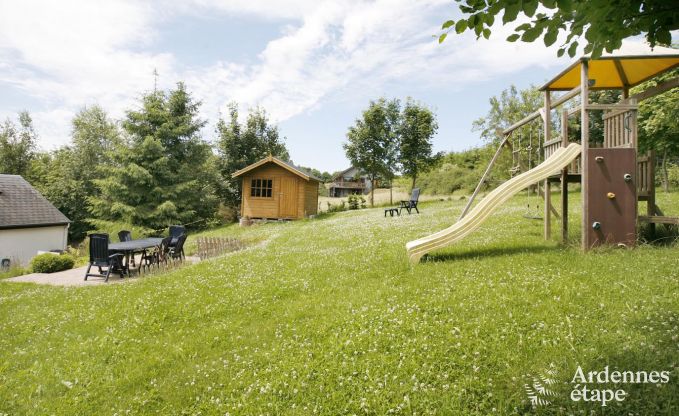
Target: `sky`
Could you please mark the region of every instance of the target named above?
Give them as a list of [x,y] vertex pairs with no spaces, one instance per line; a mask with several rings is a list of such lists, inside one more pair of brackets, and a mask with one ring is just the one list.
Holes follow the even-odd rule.
[[[477,40],[473,34],[451,36],[440,45],[436,38],[442,22],[459,15],[452,0],[380,0],[364,1],[284,0],[188,0],[172,2],[112,0],[101,2],[83,0],[37,1],[0,0],[0,120],[16,119],[18,111],[27,110],[32,114],[42,150],[50,150],[69,143],[72,117],[85,106],[101,105],[113,119],[123,119],[126,110],[139,108],[141,96],[155,87],[169,89],[183,81],[195,99],[202,102],[201,117],[209,122],[202,132],[204,139],[215,140],[214,124],[230,102],[237,102],[243,115],[252,107],[262,106],[280,129],[294,163],[331,172],[349,167],[342,147],[348,129],[372,100],[380,97],[404,99],[409,96],[435,110],[440,128],[433,140],[435,151],[463,150],[482,144],[477,133],[471,131],[472,121],[487,114],[490,98],[513,84],[520,88],[544,83],[568,65],[571,58],[557,58],[555,47],[547,48],[541,43],[506,43],[512,27],[495,26],[490,40]],[[637,39],[626,46],[644,47]]]

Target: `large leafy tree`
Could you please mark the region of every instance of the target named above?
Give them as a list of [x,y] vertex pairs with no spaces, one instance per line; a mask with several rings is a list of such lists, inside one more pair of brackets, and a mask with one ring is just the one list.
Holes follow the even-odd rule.
[[558,57],[567,51],[570,57],[574,56],[580,44],[584,45],[584,52],[596,57],[600,56],[604,50],[610,53],[619,48],[624,38],[644,34],[650,46],[671,44],[671,31],[679,28],[679,5],[675,2],[667,0],[644,0],[622,1],[600,0],[456,0],[463,17],[457,21],[449,20],[442,24],[443,32],[438,39],[441,43],[451,31],[459,34],[468,30],[473,32],[479,37],[489,38],[491,34],[491,27],[502,12],[502,25],[514,22],[518,19],[528,21],[515,27],[515,32],[506,39],[512,42],[519,40],[526,42],[532,42],[541,37],[546,46],[550,46],[558,41],[560,32],[568,34],[558,49]]
[[[639,140],[640,150],[655,149],[660,159],[660,172],[663,189],[667,191],[669,186],[668,175],[668,165],[670,159],[679,157],[679,118],[679,89],[675,88],[662,94],[650,98],[640,103],[639,108]],[[633,92],[641,91],[654,86],[663,81],[679,76],[679,70],[675,69],[635,88]]]
[[201,221],[212,219],[216,210],[217,200],[212,185],[214,181],[209,163],[211,152],[210,146],[201,138],[199,133],[205,122],[198,118],[199,102],[194,102],[183,84],[179,83],[177,88],[168,92],[156,91],[143,96],[140,110],[128,111],[123,127],[128,136],[124,142],[114,150],[112,166],[106,166],[106,178],[94,180],[101,194],[90,197],[91,211],[97,218],[116,221],[121,220],[132,224],[159,230],[172,223],[193,224],[200,225]]
[[27,111],[19,113],[19,125],[17,126],[12,120],[8,119],[0,126],[0,173],[8,174],[21,175],[31,182],[30,171],[32,161],[36,156],[37,136],[33,127],[32,119]]
[[216,131],[218,139],[219,166],[222,182],[219,192],[224,203],[229,206],[238,206],[241,197],[240,180],[232,178],[233,173],[269,155],[275,156],[283,160],[289,161],[290,157],[283,138],[281,138],[277,126],[271,124],[265,109],[257,108],[249,112],[244,124],[239,121],[238,107],[236,103],[230,103],[228,107],[228,121],[221,119],[217,122]]
[[[490,108],[487,115],[476,120],[472,124],[472,131],[478,132],[483,140],[490,146],[495,147],[500,143],[501,137],[497,134],[497,130],[503,130],[533,112],[542,105],[542,96],[539,90],[534,86],[521,90],[512,85],[507,89],[503,90],[499,96],[494,96],[489,99]],[[535,121],[513,132],[511,139],[515,149],[521,151],[519,156],[523,162],[528,159],[528,149],[532,143],[532,151],[535,158],[539,145],[538,140],[541,134],[542,125]],[[513,167],[513,161],[508,152],[496,162],[491,179],[505,179],[509,174],[509,169]],[[488,160],[483,160],[483,163],[487,163],[492,155],[492,152],[488,152]]]
[[62,147],[49,154],[42,155],[33,165],[34,174],[40,177],[38,186],[42,193],[62,212],[72,221],[69,233],[71,240],[80,240],[91,227],[87,221],[90,216],[88,199],[99,197],[99,190],[94,182],[107,176],[107,167],[111,166],[115,150],[120,144],[120,133],[117,125],[110,119],[102,108],[97,105],[83,108],[72,120],[72,145]]
[[399,160],[401,167],[402,173],[412,179],[412,188],[414,188],[419,174],[427,171],[434,165],[441,155],[434,155],[432,148],[432,139],[438,129],[438,125],[435,114],[428,108],[411,100],[407,100],[401,114],[399,133],[400,138],[399,147]]
[[354,126],[350,126],[347,136],[348,142],[343,145],[347,157],[354,166],[364,172],[371,181],[371,206],[374,206],[374,191],[377,178],[381,177],[390,181],[395,173],[398,156],[399,138],[400,106],[399,100],[387,100],[382,98],[376,101],[371,101],[369,107],[362,113],[362,117],[356,120]]

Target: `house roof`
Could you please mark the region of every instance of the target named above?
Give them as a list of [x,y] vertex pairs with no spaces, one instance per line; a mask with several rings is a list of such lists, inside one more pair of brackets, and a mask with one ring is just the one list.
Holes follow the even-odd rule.
[[309,172],[302,168],[296,166],[290,163],[277,158],[270,155],[263,159],[233,173],[231,177],[237,177],[241,175],[257,168],[267,163],[273,163],[299,176],[308,181],[311,180],[319,182],[323,181]]
[[70,223],[70,220],[55,207],[22,177],[18,175],[14,175],[0,174],[0,229],[21,228],[37,227],[55,225],[64,225]]
[[679,53],[652,53],[616,56],[612,55],[605,55],[597,59],[593,59],[587,56],[582,57],[540,88],[542,90],[570,90],[580,85],[580,70],[583,62],[588,62],[588,75],[593,84],[589,89],[621,89],[635,86],[664,72],[679,66]]
[[341,177],[353,169],[356,169],[361,177],[365,175],[358,169],[353,166],[350,166],[350,167],[336,174],[332,179],[334,180]]

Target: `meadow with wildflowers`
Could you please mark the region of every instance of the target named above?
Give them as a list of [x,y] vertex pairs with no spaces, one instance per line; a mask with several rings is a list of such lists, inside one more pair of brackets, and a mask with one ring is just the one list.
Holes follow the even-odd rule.
[[[415,268],[408,265],[404,243],[450,225],[458,217],[465,200],[423,202],[420,215],[384,218],[382,210],[370,209],[329,214],[311,220],[262,224],[247,228],[229,226],[210,231],[210,235],[234,236],[253,243],[249,248],[160,275],[131,279],[129,283],[67,288],[0,282],[0,414],[115,415],[164,414],[218,415],[459,414],[469,415],[508,414],[676,414],[679,404],[679,272],[676,243],[632,249],[602,249],[582,255],[576,242],[566,246],[542,239],[542,222],[524,218],[526,198],[517,196],[463,243],[435,253]],[[670,382],[662,385],[644,384],[629,386],[627,399],[605,406],[569,400],[569,383],[578,365],[584,369],[670,370]],[[532,406],[524,386],[548,369],[556,381],[548,405]],[[578,240],[578,194],[571,198],[572,240]],[[670,213],[679,200],[679,194],[659,194],[659,205]]]

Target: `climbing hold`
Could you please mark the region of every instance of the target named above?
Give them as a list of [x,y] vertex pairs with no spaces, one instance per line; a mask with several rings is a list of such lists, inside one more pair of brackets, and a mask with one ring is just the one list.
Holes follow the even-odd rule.
[[598,230],[601,229],[601,223],[596,221],[594,223],[593,221],[592,227],[594,230]]
[[616,197],[615,193],[611,192],[609,192],[608,191],[607,196],[610,199],[614,199]]
[[596,155],[595,160],[598,163],[602,163],[604,161],[604,157],[602,156],[597,156]]
[[632,175],[628,173],[625,173],[623,177],[625,182],[630,182],[632,179]]

